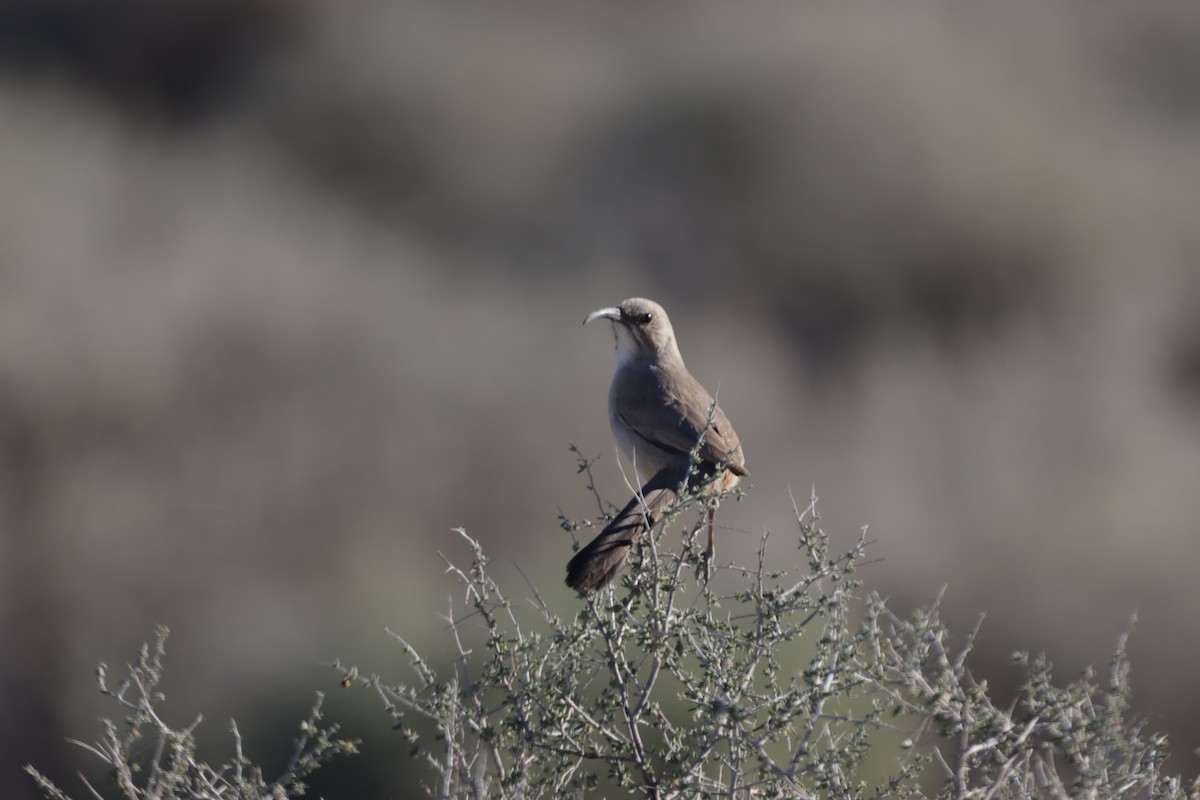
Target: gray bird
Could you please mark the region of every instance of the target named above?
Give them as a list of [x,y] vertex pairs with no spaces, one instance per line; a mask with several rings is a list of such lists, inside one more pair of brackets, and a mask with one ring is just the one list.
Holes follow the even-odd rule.
[[[633,466],[637,481],[645,481],[640,491],[600,533],[573,557],[567,565],[567,585],[582,591],[596,590],[611,581],[634,546],[678,498],[678,490],[688,473],[692,452],[700,442],[699,463],[695,465],[689,482],[693,487],[708,481],[708,492],[730,489],[748,474],[740,442],[728,418],[684,365],[669,318],[661,306],[648,299],[630,298],[614,307],[598,309],[587,316],[583,324],[602,318],[611,320],[615,336],[617,364],[609,392],[609,420],[617,445]],[[707,560],[713,548],[713,508],[709,507]]]

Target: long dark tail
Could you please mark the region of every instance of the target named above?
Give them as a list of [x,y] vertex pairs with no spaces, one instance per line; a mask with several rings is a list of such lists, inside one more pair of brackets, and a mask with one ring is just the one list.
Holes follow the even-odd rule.
[[660,519],[662,515],[677,499],[681,476],[669,470],[663,470],[646,483],[641,490],[601,532],[567,563],[567,585],[580,591],[594,591],[606,585],[620,569],[631,550],[645,533]]

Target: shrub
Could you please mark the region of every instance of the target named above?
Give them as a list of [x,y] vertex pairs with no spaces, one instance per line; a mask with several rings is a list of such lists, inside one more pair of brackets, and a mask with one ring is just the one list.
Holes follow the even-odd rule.
[[[1018,652],[1012,659],[1025,678],[1012,706],[999,707],[966,665],[979,625],[955,649],[938,613],[942,597],[902,620],[873,592],[860,595],[855,571],[866,559],[866,531],[846,552],[831,552],[829,536],[818,526],[815,496],[795,513],[801,567],[793,574],[768,568],[769,535],[763,535],[753,564],[723,566],[712,583],[689,575],[702,561],[698,543],[709,499],[696,492],[685,495],[654,534],[645,539],[616,584],[556,610],[531,583],[529,609],[515,606],[491,572],[481,544],[459,529],[473,556],[468,567],[449,566],[466,600],[448,628],[457,655],[452,665],[435,665],[395,632],[414,677],[388,681],[336,662],[344,687],[356,682],[378,694],[410,754],[428,766],[428,793],[441,798],[558,798],[607,794],[651,798],[874,798],[1200,797],[1200,783],[1162,774],[1167,742],[1129,719],[1129,666],[1122,635],[1102,681],[1090,670],[1065,686],[1055,686],[1047,659]],[[320,722],[320,695],[297,740],[295,755],[282,776],[269,783],[243,755],[234,725],[235,757],[217,768],[196,759],[192,725],[179,731],[166,725],[156,711],[165,629],[141,654],[116,690],[109,689],[101,666],[100,690],[130,713],[122,726],[107,721],[101,742],[84,746],[111,767],[115,789],[126,798],[278,798],[302,795],[304,776],[333,756],[356,748]],[[151,756],[139,759],[131,745],[149,735],[156,740]],[[48,798],[68,796],[30,767]],[[682,529],[682,547],[666,546],[664,530]],[[588,525],[563,518],[570,532]]]
[[[243,755],[241,737],[235,722],[229,724],[235,748],[232,758],[215,767],[197,758],[194,732],[203,719],[199,716],[185,728],[172,728],[158,712],[166,697],[157,688],[162,676],[167,628],[159,627],[153,646],[145,644],[115,690],[108,686],[106,665],[100,663],[96,672],[100,691],[127,713],[121,724],[105,718],[103,738],[93,744],[74,741],[106,764],[116,796],[137,800],[144,798],[251,800],[299,797],[305,793],[304,778],[335,755],[356,752],[358,742],[337,738],[337,725],[320,726],[323,697],[319,692],[308,717],[301,723],[292,758],[278,779],[267,781],[262,771]],[[33,767],[26,767],[48,798],[67,800],[69,796]],[[90,797],[99,798],[105,795],[81,776]]]
[[[858,602],[855,570],[865,559],[866,531],[847,552],[831,553],[829,536],[817,525],[816,497],[795,513],[802,567],[795,576],[767,568],[769,535],[762,536],[754,564],[726,566],[737,578],[728,594],[687,576],[702,556],[697,543],[707,502],[695,492],[677,504],[614,586],[586,596],[565,616],[531,587],[534,622],[525,621],[490,571],[482,546],[460,529],[472,555],[470,567],[449,566],[465,595],[465,608],[449,624],[458,658],[453,666],[441,671],[398,634],[415,676],[398,683],[336,664],[345,677],[377,691],[410,753],[428,764],[434,796],[462,798],[582,797],[609,788],[615,796],[767,798],[944,796],[948,798],[1115,797],[1140,792],[1162,797],[1196,797],[1200,785],[1161,774],[1167,743],[1125,719],[1129,703],[1128,663],[1122,636],[1102,688],[1091,671],[1062,688],[1053,685],[1049,661],[1022,653],[1013,658],[1025,674],[1019,699],[1011,708],[999,708],[966,666],[976,631],[954,652],[938,613],[941,597],[906,619],[898,618],[875,593]],[[700,513],[683,528],[683,548],[664,546],[664,531],[690,511]],[[420,723],[433,723],[434,741],[424,741]],[[568,531],[581,525],[563,518]]]

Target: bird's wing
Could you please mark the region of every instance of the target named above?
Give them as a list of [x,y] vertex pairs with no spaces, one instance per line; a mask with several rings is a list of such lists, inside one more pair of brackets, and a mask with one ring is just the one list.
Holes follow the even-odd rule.
[[686,459],[703,435],[704,441],[699,453],[701,460],[714,464],[727,461],[730,470],[739,475],[747,474],[739,440],[727,416],[714,402],[710,394],[685,370],[671,370],[670,375],[662,370],[652,370],[654,380],[631,380],[617,392],[616,414],[629,429],[653,446]]

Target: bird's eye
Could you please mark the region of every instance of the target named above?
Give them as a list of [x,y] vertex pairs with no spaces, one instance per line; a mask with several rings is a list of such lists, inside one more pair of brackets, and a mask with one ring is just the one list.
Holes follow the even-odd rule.
[[638,323],[641,325],[646,325],[651,321],[653,316],[651,312],[646,312],[638,317]]

